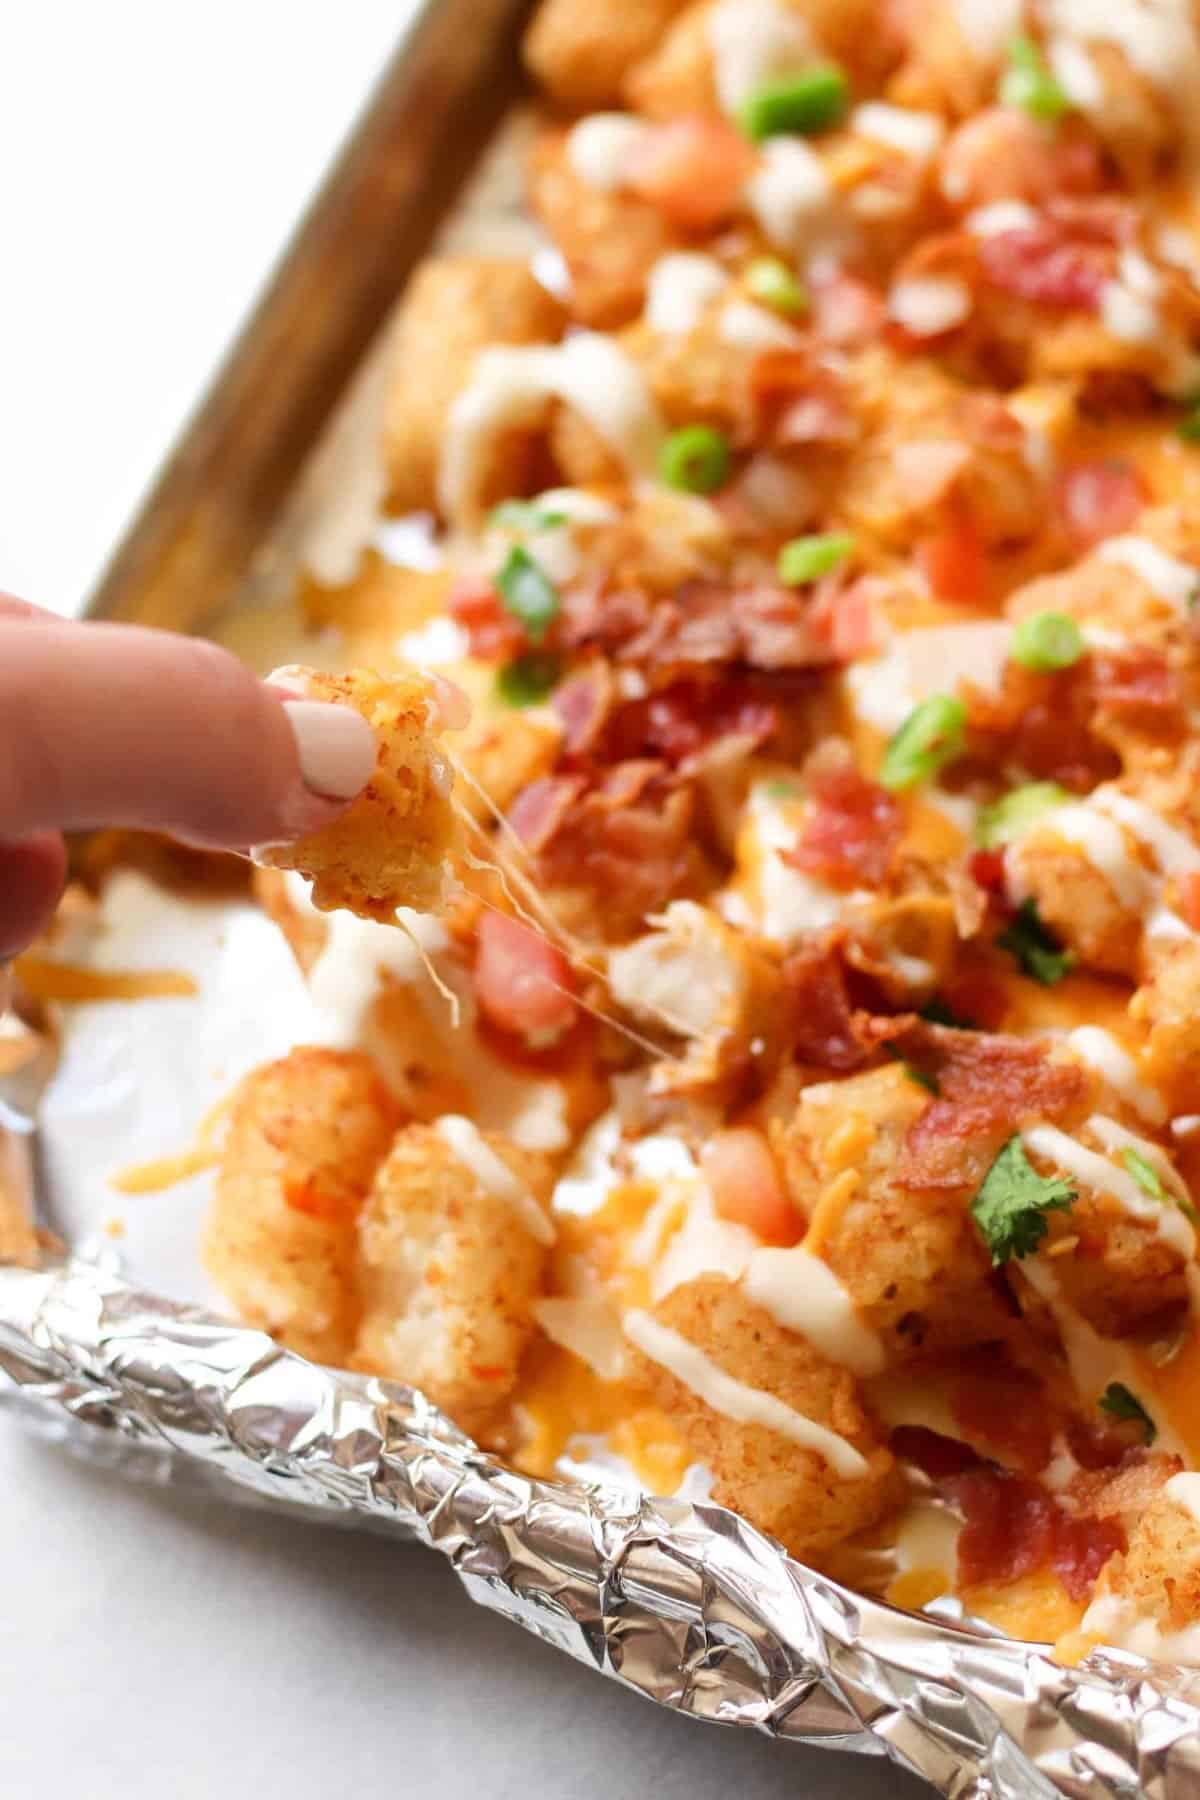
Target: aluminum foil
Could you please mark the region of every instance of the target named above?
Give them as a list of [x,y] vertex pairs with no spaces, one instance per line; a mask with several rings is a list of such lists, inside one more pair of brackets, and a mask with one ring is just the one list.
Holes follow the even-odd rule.
[[75,1258],[0,1269],[0,1398],[70,1446],[160,1482],[181,1482],[342,1523],[397,1533],[444,1553],[472,1598],[658,1703],[701,1720],[892,1758],[949,1796],[1145,1796],[1173,1800],[1200,1795],[1200,1675],[1149,1670],[1138,1658],[1107,1653],[1069,1670],[1028,1646],[941,1620],[911,1616],[851,1593],[805,1568],[735,1515],[709,1504],[643,1499],[636,1507],[617,1489],[531,1480],[487,1457],[416,1391],[311,1365],[259,1333],[136,1290],[104,1263]]

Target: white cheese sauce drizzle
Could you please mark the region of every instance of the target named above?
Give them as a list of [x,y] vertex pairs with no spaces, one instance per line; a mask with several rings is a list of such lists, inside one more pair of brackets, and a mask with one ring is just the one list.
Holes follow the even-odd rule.
[[695,328],[709,305],[728,288],[729,276],[715,258],[699,252],[671,252],[658,259],[651,268],[647,281],[645,321],[653,330],[665,335],[684,335]]
[[828,1360],[863,1377],[881,1373],[886,1359],[879,1339],[862,1322],[850,1296],[827,1263],[799,1246],[792,1248],[758,1248],[751,1254],[741,1285],[748,1298],[762,1307],[785,1329],[803,1337]]
[[860,1479],[868,1473],[868,1462],[847,1439],[799,1413],[773,1395],[736,1380],[685,1337],[655,1320],[649,1313],[635,1309],[625,1313],[622,1326],[628,1339],[649,1359],[672,1374],[681,1384],[718,1414],[740,1424],[757,1426],[776,1432],[805,1449],[819,1454],[842,1479]]
[[553,1225],[528,1188],[488,1144],[472,1121],[462,1115],[444,1115],[436,1121],[435,1129],[460,1163],[473,1175],[485,1192],[508,1206],[530,1236],[546,1246],[554,1243],[556,1235]]
[[726,114],[733,114],[768,82],[801,72],[814,56],[813,40],[800,14],[776,0],[719,0],[707,16],[707,33],[718,100]]
[[1098,1026],[1086,1025],[1075,1028],[1069,1033],[1066,1041],[1075,1054],[1090,1067],[1095,1070],[1115,1093],[1150,1123],[1161,1124],[1166,1120],[1167,1109],[1164,1100],[1156,1090],[1139,1079],[1135,1061],[1109,1032]]

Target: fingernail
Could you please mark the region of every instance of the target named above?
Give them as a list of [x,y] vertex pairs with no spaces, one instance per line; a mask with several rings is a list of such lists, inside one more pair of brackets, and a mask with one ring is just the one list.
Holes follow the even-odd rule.
[[307,787],[316,794],[333,799],[349,800],[358,794],[367,783],[376,765],[377,745],[373,731],[360,713],[346,706],[305,700],[285,701],[284,710],[294,735],[302,775]]

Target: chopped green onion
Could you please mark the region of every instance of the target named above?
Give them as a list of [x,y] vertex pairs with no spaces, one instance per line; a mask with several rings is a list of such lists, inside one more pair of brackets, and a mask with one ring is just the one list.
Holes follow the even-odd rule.
[[929,779],[962,752],[965,739],[966,707],[960,698],[948,695],[933,695],[917,706],[890,740],[885,752],[879,776],[882,785],[892,791],[901,791]]
[[837,123],[846,112],[849,102],[849,87],[845,72],[835,64],[818,64],[796,75],[769,82],[750,96],[739,109],[738,120],[743,132],[756,143],[782,133],[816,133]]
[[1031,615],[1020,622],[1014,630],[1010,650],[1012,658],[1034,672],[1050,672],[1064,669],[1076,663],[1084,653],[1084,642],[1078,625],[1074,619],[1061,612],[1046,610]]
[[730,448],[727,438],[715,428],[697,424],[684,427],[672,433],[663,443],[659,456],[659,472],[666,485],[679,490],[707,495],[721,487],[728,475],[730,463]]
[[745,272],[745,284],[747,291],[753,299],[777,311],[790,316],[798,316],[808,312],[810,302],[807,292],[791,269],[780,258],[762,257],[754,261]]
[[794,799],[800,796],[801,790],[797,784],[784,778],[774,778],[763,783],[761,790],[765,797],[776,799]]
[[543,653],[533,653],[516,659],[501,668],[495,677],[495,689],[499,698],[510,707],[523,708],[537,704],[544,700],[556,684],[560,671],[557,659]]
[[1153,1420],[1142,1404],[1126,1385],[1118,1381],[1108,1385],[1097,1402],[1099,1408],[1118,1420],[1139,1422],[1144,1430],[1146,1444],[1152,1443],[1157,1435],[1157,1428]]
[[1068,803],[1070,796],[1064,788],[1051,780],[1027,784],[1012,790],[997,800],[981,808],[976,825],[976,839],[983,848],[990,849],[1005,845],[1022,835],[1043,813]]
[[1153,1198],[1166,1201],[1167,1196],[1161,1178],[1149,1160],[1133,1146],[1128,1146],[1123,1149],[1121,1159],[1125,1168],[1141,1189]]
[[1071,108],[1071,103],[1065,91],[1053,75],[1038,45],[1028,37],[1018,36],[1010,40],[1007,49],[1010,67],[1001,81],[1000,98],[1004,105],[1021,109],[1040,122],[1048,124],[1058,122]]
[[567,523],[567,514],[544,507],[535,502],[515,499],[509,499],[494,507],[488,517],[488,525],[495,528],[527,532],[532,532],[554,528]]
[[494,581],[507,611],[520,621],[530,639],[535,643],[541,640],[560,608],[560,597],[557,589],[534,558],[521,546],[513,546]]
[[782,546],[777,558],[777,571],[780,581],[789,586],[798,586],[813,582],[833,570],[854,552],[855,540],[850,534],[836,532],[795,538]]
[[1011,953],[1024,973],[1045,986],[1054,985],[1065,976],[1077,960],[1073,952],[1063,949],[1041,919],[1035,900],[1031,897],[1022,902],[1009,926],[995,938],[996,946]]

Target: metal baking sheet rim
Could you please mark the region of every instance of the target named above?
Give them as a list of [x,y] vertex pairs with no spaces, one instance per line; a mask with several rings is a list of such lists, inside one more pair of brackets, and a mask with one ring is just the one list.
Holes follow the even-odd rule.
[[[47,1254],[39,1268],[0,1267],[0,1404],[75,1453],[149,1480],[417,1540],[447,1556],[471,1597],[650,1699],[697,1719],[894,1759],[948,1796],[1149,1796],[1161,1800],[1200,1795],[1200,1675],[1105,1651],[1068,1670],[1037,1647],[892,1608],[842,1589],[799,1564],[737,1516],[713,1505],[644,1499],[635,1508],[619,1490],[530,1480],[483,1454],[417,1392],[308,1364],[259,1333],[137,1291],[121,1278],[115,1255],[97,1261]],[[528,0],[419,0],[400,48],[233,350],[94,593],[91,613],[191,628],[231,595],[383,320],[469,165],[470,138],[513,91],[514,46]],[[396,245],[384,261],[348,257],[345,223],[393,227]],[[315,284],[344,302],[320,307],[315,330],[298,322]],[[302,379],[278,384],[279,354],[299,362]],[[265,392],[288,389],[261,430]]]

